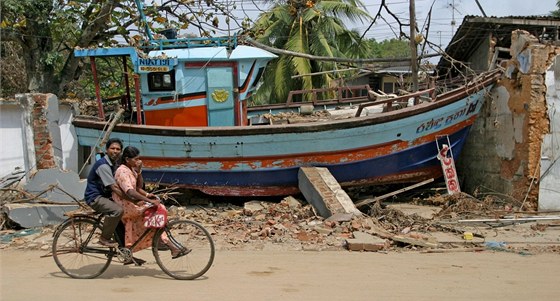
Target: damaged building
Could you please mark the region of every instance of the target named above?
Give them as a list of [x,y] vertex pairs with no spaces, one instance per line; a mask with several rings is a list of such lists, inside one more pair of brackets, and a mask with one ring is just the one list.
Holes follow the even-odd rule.
[[560,116],[556,114],[559,105],[558,94],[560,90],[560,66],[557,58],[560,51],[558,38],[560,22],[558,19],[543,17],[508,17],[500,18],[478,17],[466,17],[445,52],[458,61],[454,65],[443,59],[437,67],[440,74],[463,71],[468,67],[476,72],[487,70],[495,63],[505,70],[501,81],[494,87],[472,129],[458,164],[459,173],[462,178],[462,186],[465,191],[472,194],[479,192],[507,195],[514,199],[522,210],[539,210],[543,211],[560,210],[559,169],[558,159],[560,149],[559,142]]

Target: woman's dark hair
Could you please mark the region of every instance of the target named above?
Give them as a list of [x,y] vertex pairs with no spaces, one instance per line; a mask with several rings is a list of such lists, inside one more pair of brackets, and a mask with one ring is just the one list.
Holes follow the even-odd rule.
[[139,156],[140,152],[139,149],[133,146],[128,146],[123,149],[122,157],[121,161],[124,165],[127,161],[125,160]]
[[117,138],[112,138],[108,140],[106,144],[106,150],[108,150],[110,146],[114,143],[118,143],[120,145],[121,149],[123,148],[123,144],[121,139]]

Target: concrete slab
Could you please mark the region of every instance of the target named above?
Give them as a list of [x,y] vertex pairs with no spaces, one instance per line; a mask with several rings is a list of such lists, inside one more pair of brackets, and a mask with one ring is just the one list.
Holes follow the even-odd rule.
[[348,249],[352,251],[378,251],[384,249],[386,245],[386,240],[360,231],[356,231],[352,233],[354,238],[346,239],[346,244]]
[[77,200],[82,200],[84,196],[86,181],[79,178],[78,174],[72,171],[64,171],[56,168],[54,169],[42,169],[37,171],[27,182],[24,187],[24,190],[35,195],[41,194],[41,197],[53,202],[68,203],[75,203],[74,199],[67,194],[69,194]]
[[299,188],[305,198],[317,211],[320,216],[327,218],[336,213],[351,213],[358,216],[362,214],[356,207],[351,199],[332,175],[327,168],[311,167],[301,167],[298,173]]
[[3,209],[7,214],[9,219],[18,224],[24,228],[32,228],[59,224],[67,218],[64,214],[66,212],[78,209],[79,205],[54,205],[32,204],[6,204]]

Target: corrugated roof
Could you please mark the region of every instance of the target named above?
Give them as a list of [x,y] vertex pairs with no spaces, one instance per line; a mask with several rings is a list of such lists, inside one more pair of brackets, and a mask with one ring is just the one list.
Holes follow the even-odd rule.
[[[497,47],[509,48],[511,44],[511,32],[518,29],[525,30],[543,41],[558,42],[558,31],[560,27],[560,19],[549,16],[524,16],[494,17],[466,16],[445,51],[450,56],[459,61],[466,61],[483,42],[491,32],[497,39]],[[437,66],[440,74],[444,74],[451,66],[450,62],[442,58]]]

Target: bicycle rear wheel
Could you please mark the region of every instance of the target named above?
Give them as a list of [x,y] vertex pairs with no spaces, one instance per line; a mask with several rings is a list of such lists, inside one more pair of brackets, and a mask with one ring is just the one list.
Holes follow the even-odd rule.
[[99,239],[101,232],[100,224],[95,219],[79,217],[69,219],[59,226],[54,234],[52,249],[52,255],[57,265],[64,273],[73,278],[84,279],[89,279],[94,278],[102,274],[108,268],[115,251],[95,244]]
[[[154,237],[152,251],[157,263],[164,272],[175,279],[186,280],[196,279],[206,273],[213,263],[215,252],[214,244],[210,234],[204,227],[194,221],[184,220],[176,220],[168,223],[167,226],[157,231]],[[165,242],[166,239],[185,254],[174,259],[170,250]]]

